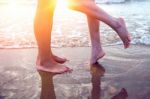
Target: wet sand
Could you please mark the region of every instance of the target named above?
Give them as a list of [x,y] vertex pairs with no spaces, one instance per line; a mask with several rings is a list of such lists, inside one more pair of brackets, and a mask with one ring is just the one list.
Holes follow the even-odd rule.
[[[70,74],[56,75],[52,75],[48,73],[41,72],[37,72],[35,68],[35,61],[37,52],[37,48],[25,49],[0,49],[0,99],[39,99],[41,95],[44,99],[127,99],[124,97],[128,96],[128,99],[149,99],[150,95],[150,51],[150,47],[146,46],[133,46],[129,49],[125,50],[120,46],[106,46],[104,48],[107,54],[103,59],[98,62],[101,64],[95,64],[95,66],[89,66],[90,52],[90,47],[63,48],[54,48],[53,50],[57,55],[61,55],[67,57],[70,61],[66,63],[69,66],[75,70]],[[41,93],[41,86],[42,88],[42,96]],[[41,77],[42,79],[42,86],[41,83]]]

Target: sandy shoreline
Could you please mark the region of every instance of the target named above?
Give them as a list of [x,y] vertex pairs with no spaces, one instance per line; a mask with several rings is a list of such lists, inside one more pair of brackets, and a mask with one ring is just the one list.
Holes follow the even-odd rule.
[[[100,60],[101,65],[105,68],[105,73],[101,80],[101,99],[109,99],[119,92],[123,87],[127,90],[129,97],[128,99],[149,99],[150,95],[150,83],[149,85],[150,79],[150,46],[133,46],[129,49],[123,50],[122,46],[108,46],[104,48],[107,54],[104,59]],[[37,52],[37,48],[32,48],[28,49],[0,49],[0,99],[38,99],[40,96],[40,77],[35,68],[35,61]],[[53,50],[57,55],[61,55],[67,57],[70,61],[66,63],[69,66],[75,70],[70,74],[58,75],[54,77],[54,82],[55,92],[57,99],[87,99],[87,97],[91,96],[92,83],[91,80],[92,74],[91,76],[89,65],[90,51],[90,47],[78,47],[74,48],[54,48]]]

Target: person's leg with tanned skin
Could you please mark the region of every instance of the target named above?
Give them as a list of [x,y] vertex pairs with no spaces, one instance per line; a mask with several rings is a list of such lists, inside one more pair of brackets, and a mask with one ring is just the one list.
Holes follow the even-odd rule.
[[35,18],[35,22],[34,26],[36,41],[37,39],[38,49],[38,56],[36,64],[37,65],[37,69],[40,70],[49,72],[54,73],[63,73],[69,71],[70,69],[64,65],[62,65],[57,62],[60,59],[55,59],[60,57],[55,56],[52,54],[51,45],[51,35],[53,20],[53,16],[55,8],[56,2],[55,0],[38,0],[38,4]]
[[[103,49],[101,45],[100,34],[100,21],[96,19],[91,16],[88,16],[87,14],[88,23],[90,34],[91,42],[92,46],[91,59],[90,63],[93,64],[95,63],[101,58],[105,55],[105,51],[104,53]],[[94,1],[96,0],[92,0]]]
[[[44,9],[44,5],[45,5],[44,2],[46,3],[47,2],[52,3],[50,4],[49,5],[49,11],[51,8],[51,13],[47,12],[52,15],[51,16],[53,15],[53,10],[55,9],[56,1],[56,0],[51,1],[53,0],[48,1],[48,0],[41,1],[39,0],[38,3],[39,6],[38,6],[37,11],[38,13],[39,11],[38,10],[40,10],[41,9],[42,11],[42,5]],[[67,59],[59,57],[53,54],[54,55],[52,55],[54,60],[59,63],[64,63],[68,60]],[[47,3],[47,8],[48,8],[48,4]],[[38,17],[37,15],[36,17]],[[37,20],[36,19],[36,21],[37,21]],[[51,20],[51,22],[52,22],[52,21]],[[46,7],[45,7],[45,8],[46,8]],[[47,10],[48,10],[48,9],[47,9]]]
[[126,27],[124,20],[121,18],[116,18],[110,15],[100,8],[91,0],[67,0],[71,3],[69,3],[69,8],[74,10],[82,12],[96,19],[98,19],[98,20],[103,22],[110,26],[113,30],[117,32],[117,33],[121,39],[124,45],[124,48],[128,48],[130,44],[130,38],[129,33]]

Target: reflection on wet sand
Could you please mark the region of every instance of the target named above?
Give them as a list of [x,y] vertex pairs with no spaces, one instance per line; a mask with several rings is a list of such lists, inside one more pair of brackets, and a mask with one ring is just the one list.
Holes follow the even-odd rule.
[[[101,77],[104,75],[105,71],[104,67],[101,65],[101,64],[97,63],[91,66],[91,73],[92,79],[91,77],[92,86],[91,97],[88,98],[90,99],[100,99],[101,95]],[[40,75],[41,79],[41,85],[42,83],[41,92],[41,98],[39,99],[56,99],[56,97],[54,87],[53,80],[54,74],[49,73],[41,71],[38,71]]]
[[41,94],[40,99],[56,99],[56,97],[54,89],[53,78],[54,74],[49,73],[41,71],[38,71],[40,75],[41,79],[42,88],[41,89]]
[[[105,68],[101,65],[103,64],[97,63],[92,65],[91,66],[91,70],[92,80],[91,78],[92,85],[91,98],[89,99],[101,99],[101,77],[104,76],[105,70]],[[122,88],[120,92],[116,95],[111,98],[112,99],[126,99],[128,96],[128,94],[125,88]]]
[[[91,83],[92,87],[91,92],[91,96],[88,97],[88,99],[105,99],[101,93],[103,90],[101,88],[101,78],[104,76],[105,72],[105,68],[101,65],[103,64],[98,63],[94,63],[96,64],[91,65],[90,71],[91,75]],[[56,88],[54,88],[53,77],[56,75],[54,74],[41,71],[38,71],[40,75],[41,79],[41,94],[40,99],[56,99],[56,94],[54,89]],[[119,93],[115,95],[111,98],[109,99],[127,99],[128,95],[126,89],[122,88],[120,92]],[[63,99],[68,99],[65,97],[60,97]],[[74,97],[73,99],[75,99]]]
[[127,99],[128,95],[127,91],[125,90],[127,89],[122,88],[120,92],[118,94],[111,98],[112,99]]
[[100,99],[101,95],[101,77],[104,75],[105,71],[104,67],[100,64],[99,63],[95,63],[97,64],[91,65],[91,70],[92,80],[91,78],[92,85],[91,98],[89,99]]

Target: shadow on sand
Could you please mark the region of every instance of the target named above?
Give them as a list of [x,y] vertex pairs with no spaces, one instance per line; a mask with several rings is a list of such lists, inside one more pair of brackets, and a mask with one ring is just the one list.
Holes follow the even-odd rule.
[[[101,64],[97,63],[92,65],[91,64],[91,68],[90,70],[92,79],[91,77],[91,81],[92,85],[91,96],[87,98],[90,99],[101,99],[101,77],[103,77],[105,73],[105,69]],[[41,94],[40,99],[56,99],[56,96],[54,88],[53,79],[53,78],[56,74],[49,73],[41,71],[38,71],[40,75],[41,79],[41,83],[42,85],[41,90]],[[111,98],[112,99],[126,99],[128,96],[127,92],[123,87],[122,90],[116,95]]]

